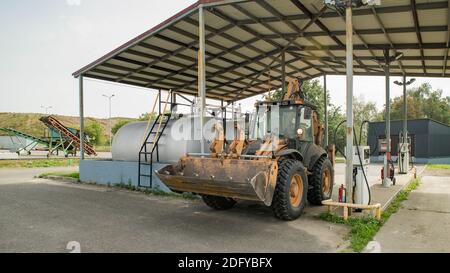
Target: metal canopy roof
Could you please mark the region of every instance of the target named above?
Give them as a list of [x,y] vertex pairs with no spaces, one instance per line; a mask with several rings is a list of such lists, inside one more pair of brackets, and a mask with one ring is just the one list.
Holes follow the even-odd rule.
[[[285,49],[286,75],[309,79],[324,75],[345,75],[345,15],[325,7],[322,0],[201,0],[171,18],[76,72],[73,75],[156,89],[171,89],[181,93],[197,95],[197,86],[199,30],[198,14],[199,6],[203,5],[205,9],[206,31],[206,93],[208,98],[234,101],[264,93],[271,89],[281,86],[281,56]],[[383,0],[381,6],[360,8],[354,11],[354,75],[384,75],[383,68],[374,59],[383,58],[383,50],[391,48],[391,54],[402,52],[405,56],[391,65],[391,75],[438,77],[450,77],[447,71],[450,36],[449,31],[449,0]]]

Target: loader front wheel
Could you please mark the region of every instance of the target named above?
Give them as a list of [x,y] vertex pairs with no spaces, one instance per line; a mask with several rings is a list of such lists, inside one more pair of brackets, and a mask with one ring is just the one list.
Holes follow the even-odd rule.
[[277,183],[272,204],[272,210],[277,218],[288,221],[294,220],[300,217],[306,205],[308,184],[306,170],[300,161],[289,159],[284,159],[279,162],[279,170],[277,179]]
[[321,157],[318,161],[314,167],[313,172],[309,179],[310,183],[310,187],[308,193],[308,200],[311,204],[320,206],[324,200],[331,199],[334,183],[334,176],[333,167],[331,161],[326,157]]
[[216,210],[228,210],[232,208],[233,208],[236,203],[235,199],[230,198],[215,196],[206,195],[202,195],[202,198],[205,204],[210,207]]

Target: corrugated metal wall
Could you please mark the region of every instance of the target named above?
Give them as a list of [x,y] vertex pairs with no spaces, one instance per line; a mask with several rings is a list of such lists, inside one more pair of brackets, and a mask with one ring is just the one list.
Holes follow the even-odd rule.
[[[415,157],[420,158],[450,157],[450,126],[445,125],[428,119],[422,119],[420,120],[412,120],[408,121],[408,128],[409,134],[413,136],[413,153]],[[378,138],[385,138],[385,122],[375,122],[369,124],[369,136],[368,140],[372,152],[372,156],[379,156],[378,147]],[[395,139],[398,139],[399,134],[403,126],[403,121],[393,121],[391,124],[391,128],[392,148],[393,156],[397,156],[397,147]]]

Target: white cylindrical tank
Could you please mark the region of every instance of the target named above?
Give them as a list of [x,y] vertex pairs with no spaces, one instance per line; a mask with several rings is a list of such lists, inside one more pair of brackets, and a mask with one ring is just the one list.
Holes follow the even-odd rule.
[[[181,157],[187,153],[199,153],[201,150],[200,131],[200,122],[198,117],[187,116],[178,118],[172,118],[169,122],[159,141],[159,161],[165,163],[175,163]],[[112,159],[115,161],[123,161],[136,162],[139,158],[139,154],[142,144],[147,126],[147,122],[135,122],[123,126],[115,135],[112,146]],[[208,152],[210,141],[205,141],[205,151]],[[152,144],[147,144],[147,152],[151,150]],[[154,153],[153,162],[157,162],[156,151]],[[211,120],[211,117],[206,117],[207,121]],[[207,122],[207,126],[215,123]],[[150,128],[151,128],[153,121],[151,121]],[[153,134],[150,138],[154,137]]]

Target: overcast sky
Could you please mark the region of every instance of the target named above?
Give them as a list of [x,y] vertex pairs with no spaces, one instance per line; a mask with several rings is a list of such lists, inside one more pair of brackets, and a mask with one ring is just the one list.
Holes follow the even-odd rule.
[[[194,0],[80,0],[0,0],[0,83],[0,112],[45,112],[40,106],[52,106],[51,113],[78,116],[78,83],[70,76],[73,72],[168,18],[196,1]],[[103,118],[108,116],[107,100],[101,95],[114,93],[116,97],[113,101],[113,116],[138,117],[141,113],[150,111],[155,91],[112,84],[106,84],[85,79],[85,115]],[[373,101],[381,108],[384,103],[385,81],[383,77],[355,77],[355,96],[363,95],[366,100]],[[334,104],[345,105],[345,77],[337,77],[329,76],[328,85]],[[446,95],[450,95],[450,79],[418,79],[414,86],[429,81],[434,88],[443,89]],[[255,98],[243,101],[243,109],[251,109]],[[401,88],[393,86],[392,96],[401,95]]]

